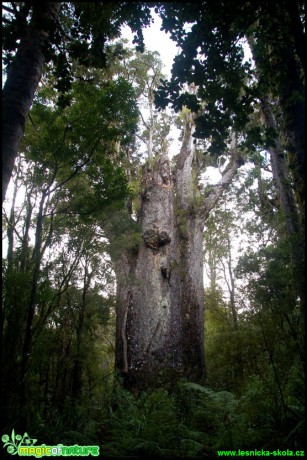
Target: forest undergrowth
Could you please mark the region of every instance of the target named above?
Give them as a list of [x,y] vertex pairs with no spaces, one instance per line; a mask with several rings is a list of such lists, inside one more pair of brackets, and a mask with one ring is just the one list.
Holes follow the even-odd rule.
[[137,396],[119,386],[106,388],[100,400],[89,405],[75,404],[70,400],[65,401],[65,407],[62,414],[51,408],[48,414],[48,421],[38,417],[32,428],[33,433],[45,443],[69,445],[99,445],[101,456],[120,458],[167,457],[190,458],[217,457],[217,450],[248,450],[263,449],[267,451],[290,449],[294,451],[304,448],[304,406],[298,403],[287,406],[289,411],[287,418],[281,413],[277,413],[269,394],[256,376],[252,375],[240,397],[227,390],[214,391],[210,387],[188,382],[179,382],[171,391],[164,388],[145,391]]

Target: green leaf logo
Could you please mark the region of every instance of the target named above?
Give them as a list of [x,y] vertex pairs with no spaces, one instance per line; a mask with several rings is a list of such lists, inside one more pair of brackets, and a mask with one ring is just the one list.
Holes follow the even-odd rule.
[[23,436],[15,433],[14,429],[13,429],[11,434],[11,438],[8,434],[3,435],[1,439],[4,444],[2,447],[7,448],[7,452],[12,455],[14,455],[18,454],[18,449],[20,445],[26,444],[27,446],[31,446],[35,444],[37,440],[33,438],[30,438],[28,434],[26,432]]

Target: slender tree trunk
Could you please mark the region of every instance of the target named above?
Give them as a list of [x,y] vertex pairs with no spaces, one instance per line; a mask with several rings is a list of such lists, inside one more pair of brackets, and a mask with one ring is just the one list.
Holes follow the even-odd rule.
[[20,271],[23,272],[27,271],[29,267],[29,235],[31,223],[31,219],[33,210],[33,206],[31,202],[31,192],[27,191],[26,202],[26,208],[27,212],[26,212],[24,228],[22,241],[21,244]]
[[208,253],[208,264],[209,270],[210,288],[211,292],[215,295],[217,291],[217,281],[216,262],[216,257],[214,252],[212,248],[209,248]]
[[[17,337],[17,332],[18,328],[15,320],[16,315],[16,311],[11,312],[14,308],[11,297],[7,294],[1,304],[0,333],[0,356],[1,361],[0,365],[1,369],[1,397],[2,416],[6,420],[7,417],[6,404],[7,395],[6,390],[8,386],[12,389],[11,385],[7,385],[9,379],[13,378],[13,382],[16,376],[13,370],[17,369],[13,357],[16,356],[16,350],[18,349],[19,341]],[[7,232],[8,243],[7,260],[8,263],[6,273],[6,280],[7,290],[13,278],[14,266],[13,262],[14,250],[14,237],[15,215],[15,205],[18,187],[16,180],[8,225]],[[10,356],[10,362],[8,365],[5,359],[5,355]]]
[[238,316],[236,308],[235,299],[235,281],[233,271],[233,267],[231,249],[231,243],[229,235],[227,233],[226,237],[227,245],[227,268],[221,258],[221,263],[223,267],[224,277],[226,283],[228,288],[229,296],[229,304],[231,312],[233,328],[237,333],[238,329]]
[[7,231],[8,245],[7,256],[8,266],[8,270],[12,270],[13,268],[13,264],[14,244],[14,240],[15,218],[15,206],[18,188],[17,182],[17,180],[14,188],[13,195],[13,196],[10,214]]
[[151,126],[149,126],[148,138],[147,145],[149,159],[153,157],[153,131]]
[[18,392],[20,408],[20,421],[22,425],[27,426],[28,422],[27,401],[27,393],[26,380],[29,361],[32,349],[33,335],[33,324],[35,313],[39,276],[42,254],[41,250],[42,246],[43,218],[44,206],[47,193],[47,189],[43,190],[38,213],[37,218],[35,238],[35,243],[33,253],[33,267],[32,282],[29,302],[28,305],[26,320],[26,325],[21,360],[18,379]]
[[149,108],[150,116],[149,121],[147,125],[148,131],[148,136],[147,145],[148,153],[148,157],[151,158],[153,157],[153,140],[154,120],[153,106],[154,102],[153,91],[150,89],[148,100],[149,102]]
[[88,261],[86,256],[85,258],[85,262],[83,282],[82,298],[80,307],[79,314],[78,322],[76,330],[76,357],[74,361],[72,373],[72,397],[76,399],[80,397],[82,390],[82,362],[81,355],[82,345],[82,341],[84,326],[84,322],[86,307],[86,299],[88,291],[91,281],[92,277],[92,273],[88,271]]
[[227,246],[227,268],[222,260],[222,264],[226,283],[228,288],[229,294],[229,303],[232,319],[232,323],[231,328],[234,337],[235,357],[236,355],[235,361],[233,367],[233,374],[235,378],[236,384],[242,383],[243,375],[243,370],[244,368],[242,356],[242,351],[239,345],[239,331],[238,314],[235,301],[235,283],[233,265],[231,250],[231,241],[228,233],[226,236]]
[[9,183],[22,136],[24,132],[26,120],[40,79],[42,70],[45,63],[45,50],[50,34],[55,27],[55,23],[60,9],[60,2],[37,2],[33,7],[32,18],[25,35],[21,41],[12,65],[9,70],[2,94],[2,168],[3,172],[2,181],[2,201],[4,200],[7,188]]

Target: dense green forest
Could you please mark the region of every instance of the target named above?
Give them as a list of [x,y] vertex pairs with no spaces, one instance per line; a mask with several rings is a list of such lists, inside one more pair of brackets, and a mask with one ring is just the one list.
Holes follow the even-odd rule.
[[[278,450],[303,456],[305,427],[304,423],[305,357],[304,328],[305,304],[304,267],[304,161],[305,9],[303,1],[208,1],[194,2],[2,2],[3,51],[2,212],[1,405],[1,433],[4,455],[19,454],[18,446],[99,446],[100,457],[129,458],[214,458],[225,454],[236,459],[239,451],[262,451],[274,457]],[[165,77],[159,53],[145,49],[142,31],[158,16],[162,19],[161,34],[168,32],[178,48],[170,77]],[[134,33],[133,47],[122,36],[124,25]],[[178,131],[180,147],[174,153],[173,142]],[[246,59],[243,51],[249,48],[252,58]]]

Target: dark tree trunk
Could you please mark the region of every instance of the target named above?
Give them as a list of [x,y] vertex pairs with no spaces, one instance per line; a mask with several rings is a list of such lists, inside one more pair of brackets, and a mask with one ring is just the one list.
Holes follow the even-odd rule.
[[7,252],[8,270],[12,270],[13,269],[13,265],[14,243],[14,239],[15,217],[15,206],[18,188],[17,181],[14,187],[14,189],[12,203],[11,208],[10,215],[9,219],[7,223],[8,225],[7,230],[8,248]]
[[116,367],[123,377],[126,387],[137,390],[172,383],[182,376],[192,381],[200,381],[204,375],[205,368],[204,357],[204,319],[203,248],[202,235],[205,218],[236,173],[239,163],[233,154],[232,160],[220,183],[203,198],[199,191],[193,175],[194,161],[193,140],[191,136],[193,128],[193,121],[191,116],[186,124],[181,151],[178,157],[175,174],[171,172],[169,159],[164,155],[155,161],[150,160],[144,172],[140,199],[140,221],[142,240],[138,248],[126,249],[118,259],[114,258],[114,266],[117,277]]
[[[281,117],[279,130],[282,134],[287,152],[287,163],[293,178],[295,195],[299,210],[302,226],[304,229],[305,215],[305,100],[304,69],[301,64],[303,57],[301,52],[298,56],[299,50],[295,45],[297,41],[297,37],[293,37],[294,27],[293,7],[288,7],[291,21],[288,16],[287,11],[281,3],[281,9],[278,13],[284,22],[283,29],[284,39],[277,42],[278,41],[270,39],[269,31],[267,39],[271,45],[271,53],[275,60],[279,59],[281,63],[281,68],[275,73],[273,78],[269,79],[269,84],[265,90],[273,94],[280,108],[281,113]],[[265,55],[260,54],[255,41],[251,36],[248,36],[248,42],[251,49],[256,66],[259,81],[261,82],[262,78],[262,66],[265,67],[264,60],[270,58]],[[272,117],[268,114],[269,108],[267,94],[262,94],[262,102],[265,108],[264,115],[267,123],[272,123],[268,119]],[[273,30],[272,25],[268,30]],[[296,11],[296,20],[298,19]]]
[[2,94],[2,168],[3,172],[2,181],[2,202],[3,202],[11,176],[21,139],[23,135],[26,121],[41,75],[42,70],[45,63],[45,51],[50,33],[53,31],[60,8],[60,2],[37,2],[33,7],[32,18],[24,36],[21,41],[12,65],[9,70]]
[[285,136],[286,146],[289,156],[289,166],[291,170],[294,181],[296,198],[298,204],[303,227],[305,224],[305,108],[304,99],[305,95],[304,88],[301,81],[300,75],[300,71],[297,67],[295,58],[289,59],[289,72],[285,78],[288,83],[284,91],[283,97],[280,97],[280,105],[283,115],[283,131]]
[[293,39],[295,44],[296,52],[300,60],[302,68],[305,74],[305,37],[304,26],[301,20],[300,15],[299,6],[299,2],[291,1],[285,1],[285,8],[289,15],[290,23],[289,25]]
[[[288,164],[294,180],[294,188],[302,222],[304,226],[305,210],[305,85],[304,76],[305,72],[304,39],[305,35],[303,21],[300,17],[300,10],[298,2],[292,1],[280,2],[276,12],[277,16],[280,21],[280,31],[283,35],[277,40],[270,40],[271,51],[273,58],[273,63],[277,57],[277,65],[281,67],[274,75],[272,79],[272,91],[277,97],[282,112],[281,127],[288,155]],[[274,27],[269,25],[268,30],[268,39]]]
[[41,248],[42,244],[43,218],[44,205],[46,197],[46,192],[44,189],[42,196],[38,213],[37,218],[35,237],[35,243],[33,253],[33,267],[32,282],[29,302],[26,315],[26,319],[25,332],[23,342],[23,346],[20,366],[18,370],[19,372],[17,383],[17,389],[19,401],[20,413],[20,424],[27,427],[29,421],[27,407],[27,374],[31,352],[32,352],[33,334],[33,325],[35,314],[40,268],[42,256]]
[[[273,177],[275,182],[276,188],[280,203],[281,208],[284,214],[288,235],[294,239],[292,242],[292,255],[294,260],[297,260],[297,248],[293,245],[295,241],[297,247],[298,240],[298,235],[300,231],[298,212],[292,189],[290,187],[290,178],[284,150],[277,135],[274,145],[269,148],[270,154]],[[276,132],[277,128],[274,116],[270,106],[269,98],[266,96],[261,99],[261,107],[265,122],[266,128],[273,130]]]
[[[290,178],[289,171],[285,156],[285,153],[277,134],[274,145],[270,147],[270,153],[273,177],[276,185],[276,188],[280,203],[280,207],[285,219],[287,233],[289,237],[291,252],[292,263],[295,269],[295,277],[297,285],[297,292],[300,299],[300,305],[302,316],[302,324],[304,324],[305,318],[305,281],[304,277],[305,253],[304,249],[305,245],[304,234],[304,216],[299,211],[296,204],[295,199],[290,183]],[[266,96],[261,99],[261,105],[266,127],[276,132],[276,122],[272,111],[270,107],[269,98]],[[303,365],[305,362],[305,343],[303,336],[301,346],[301,356],[303,356]],[[299,213],[301,218],[299,220]]]

